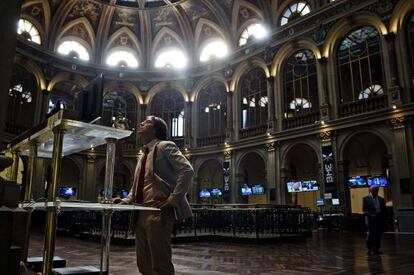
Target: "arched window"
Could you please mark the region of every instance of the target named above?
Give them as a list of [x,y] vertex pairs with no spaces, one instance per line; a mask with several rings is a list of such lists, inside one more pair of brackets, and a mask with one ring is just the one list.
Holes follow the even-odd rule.
[[20,19],[18,23],[18,26],[17,33],[26,39],[35,43],[41,45],[41,37],[37,28],[29,21],[25,19]]
[[183,51],[179,49],[168,49],[166,50],[162,50],[158,55],[156,59],[154,67],[159,68],[172,68],[181,69],[187,66],[187,58]]
[[286,24],[292,20],[296,19],[309,13],[310,13],[311,9],[308,3],[304,1],[296,1],[292,4],[283,12],[282,17],[280,21],[280,25],[282,26]]
[[408,43],[410,58],[410,71],[411,85],[414,86],[414,15],[413,13],[407,23]]
[[156,94],[151,104],[151,114],[163,118],[166,122],[168,126],[170,133],[171,138],[184,137],[184,100],[182,95],[178,91],[172,90],[167,90]]
[[7,127],[6,131],[16,134],[20,134],[23,130],[27,130],[33,126],[36,101],[36,96],[38,89],[36,80],[33,74],[30,73],[20,66],[14,64],[13,73],[9,90],[7,120]]
[[[340,103],[355,101],[367,98],[366,96],[361,96],[361,91],[365,91],[371,87],[384,87],[383,65],[381,45],[380,43],[379,34],[375,28],[369,26],[365,26],[349,33],[342,41],[339,45],[337,57],[338,59],[338,67],[340,98]],[[384,93],[371,93],[371,95],[379,95]]]
[[241,94],[241,104],[242,108],[241,113],[241,129],[265,125],[267,121],[268,117],[268,108],[267,87],[267,83],[266,76],[264,72],[261,68],[256,68],[251,70],[243,77],[240,88]]
[[124,50],[113,50],[108,56],[106,60],[107,65],[112,66],[128,67],[133,68],[137,68],[139,64],[137,59],[135,55],[130,51]]
[[[134,96],[130,93],[126,91],[122,90],[116,90],[106,94],[103,98],[102,119],[102,124],[106,126],[112,126],[116,121],[120,121],[125,123],[128,129],[136,128],[137,122],[137,102]],[[129,139],[130,140],[134,141],[134,134]]]
[[74,40],[67,40],[60,43],[57,49],[57,52],[63,55],[66,55],[72,58],[76,59],[80,59],[84,61],[89,61],[90,57],[90,55],[88,51],[85,46],[84,46],[80,43]]
[[205,46],[201,52],[200,59],[201,62],[205,62],[210,60],[213,58],[221,58],[225,57],[228,53],[228,48],[226,44],[223,40],[213,40],[215,41],[211,41],[206,45]]
[[255,23],[248,26],[241,34],[239,40],[239,46],[243,46],[244,45],[251,40],[252,36],[253,37],[257,39],[263,39],[267,34],[267,32],[263,25],[259,23]]
[[58,102],[64,105],[65,109],[74,111],[81,112],[82,108],[82,88],[71,82],[67,81],[63,81],[56,84],[53,89],[49,95],[49,108],[48,112],[55,107]]
[[198,132],[199,138],[211,137],[214,136],[225,135],[226,124],[227,118],[227,96],[226,89],[223,83],[216,82],[208,86],[200,91],[198,103]]
[[318,109],[318,89],[317,85],[316,62],[314,54],[310,50],[305,50],[296,53],[289,57],[285,63],[283,72],[284,84],[284,106],[285,118],[291,117],[310,111],[313,107]]

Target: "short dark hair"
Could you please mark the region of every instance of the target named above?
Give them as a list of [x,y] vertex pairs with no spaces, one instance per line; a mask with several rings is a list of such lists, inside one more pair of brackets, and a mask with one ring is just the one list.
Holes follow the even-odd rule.
[[162,118],[155,116],[148,116],[147,119],[151,120],[153,123],[153,127],[155,131],[155,135],[157,139],[162,140],[167,140],[168,138],[168,128],[167,124]]

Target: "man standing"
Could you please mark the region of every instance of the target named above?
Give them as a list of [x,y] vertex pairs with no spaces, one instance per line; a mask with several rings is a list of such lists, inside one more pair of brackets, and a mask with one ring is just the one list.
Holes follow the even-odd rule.
[[160,212],[148,211],[142,211],[137,214],[135,230],[137,261],[139,271],[144,275],[167,275],[174,274],[174,267],[172,263],[171,236],[175,220],[181,220],[192,216],[191,208],[186,198],[186,194],[190,186],[194,172],[192,167],[188,161],[173,142],[167,141],[167,124],[160,117],[149,116],[146,120],[140,123],[137,132],[144,144],[144,155],[137,164],[134,182],[128,197],[122,200],[116,199],[113,203],[128,204],[133,203],[160,208]]
[[366,245],[368,249],[367,254],[369,255],[376,254],[378,255],[383,253],[379,250],[383,231],[386,213],[386,209],[385,200],[381,197],[378,196],[379,187],[374,185],[370,187],[370,194],[363,198],[363,211],[365,215],[365,222],[368,230],[368,234],[367,241]]

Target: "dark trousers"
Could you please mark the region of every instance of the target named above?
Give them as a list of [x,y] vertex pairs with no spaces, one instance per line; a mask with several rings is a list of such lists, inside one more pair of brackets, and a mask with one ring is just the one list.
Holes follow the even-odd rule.
[[381,240],[383,232],[384,222],[382,216],[378,215],[374,216],[368,217],[367,221],[368,233],[366,245],[369,250],[374,251],[378,251],[381,245]]
[[172,263],[171,242],[171,237],[175,219],[173,208],[167,208],[157,212],[149,211],[142,211],[138,213],[135,231],[136,242],[135,240],[138,270],[144,275],[174,275],[174,267]]

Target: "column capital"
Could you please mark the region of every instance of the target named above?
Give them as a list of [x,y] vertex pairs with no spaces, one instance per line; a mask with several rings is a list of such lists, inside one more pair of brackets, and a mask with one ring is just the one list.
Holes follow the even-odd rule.
[[393,125],[393,129],[398,129],[405,128],[405,117],[403,116],[399,117],[397,117],[390,119],[391,124]]
[[321,132],[320,131],[319,136],[322,142],[329,142],[331,141],[333,136],[333,132],[329,131],[323,131],[325,132]]

